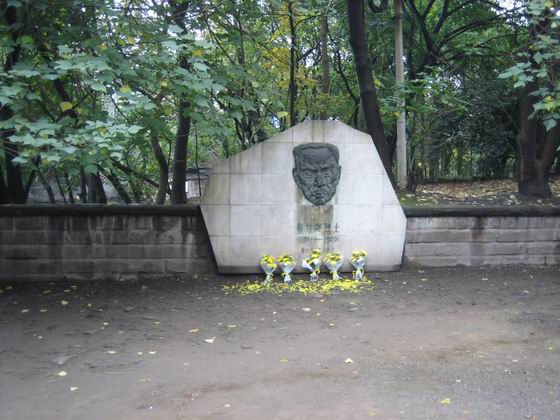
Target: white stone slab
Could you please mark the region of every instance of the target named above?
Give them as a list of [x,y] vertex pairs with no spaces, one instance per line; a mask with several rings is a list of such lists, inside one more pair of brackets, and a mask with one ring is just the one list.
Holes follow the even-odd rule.
[[[223,273],[254,273],[260,271],[259,261],[262,254],[269,253],[277,257],[280,253],[289,253],[301,261],[312,248],[320,248],[325,252],[341,252],[347,259],[355,249],[365,249],[368,253],[367,271],[397,270],[401,265],[406,229],[406,219],[370,136],[337,121],[306,121],[228,159],[218,162],[214,168],[207,187],[201,199],[201,207],[219,270]],[[304,143],[327,143],[337,146],[339,153],[340,177],[336,193],[325,205],[315,205],[308,201],[295,183],[292,173],[294,165],[293,148]],[[347,261],[341,271],[351,271],[351,265]]]

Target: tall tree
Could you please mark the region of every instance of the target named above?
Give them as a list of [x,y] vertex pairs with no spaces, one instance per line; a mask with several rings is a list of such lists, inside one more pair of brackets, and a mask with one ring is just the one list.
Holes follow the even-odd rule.
[[296,107],[298,95],[298,86],[296,76],[298,69],[299,62],[298,51],[299,50],[296,29],[296,19],[294,5],[294,1],[288,0],[287,3],[288,16],[290,35],[290,78],[288,91],[289,97],[289,126],[295,126],[298,122],[298,117]]
[[[2,128],[2,138],[5,157],[7,188],[9,196],[9,201],[15,203],[25,203],[26,197],[21,166],[13,161],[19,156],[19,146],[15,143],[11,141],[11,137],[15,134],[15,130],[8,128]],[[4,17],[11,33],[12,50],[7,55],[3,68],[5,73],[10,72],[18,62],[21,51],[21,40],[19,39],[22,35],[20,29],[22,26],[18,21],[18,9],[13,5],[7,5],[4,10]],[[11,106],[7,103],[0,103],[0,121],[6,121],[10,119],[14,116],[14,112]],[[8,201],[8,197],[3,197],[1,201]],[[2,188],[3,192],[6,189]]]
[[[191,103],[187,93],[181,93],[178,102],[178,106],[177,110],[178,122],[175,140],[173,175],[171,191],[171,202],[174,204],[183,204],[187,203],[186,186],[187,158],[187,151],[191,122],[191,118],[189,114]],[[169,0],[173,7],[172,18],[176,25],[185,31],[186,27],[185,23],[189,2],[186,1],[180,2],[173,0]],[[189,64],[188,59],[183,52],[179,59],[179,67],[185,71],[189,71]]]
[[[322,71],[321,82],[321,93],[326,96],[328,95],[330,86],[329,67],[328,44],[328,15],[326,14],[321,17],[320,26],[321,58],[321,67]],[[328,119],[328,114],[325,109],[320,112],[320,119],[324,120]]]
[[372,138],[387,173],[394,185],[394,179],[388,151],[388,147],[384,132],[377,96],[377,91],[374,82],[364,21],[364,5],[363,0],[347,0],[347,7],[350,42],[354,54],[356,73],[358,80],[360,92],[361,105],[363,109],[363,114],[367,131]]
[[517,137],[518,155],[518,189],[520,194],[528,196],[550,197],[549,175],[560,140],[560,114],[557,110],[560,98],[558,70],[560,66],[560,28],[558,28],[560,21],[550,3],[537,1],[529,5],[530,21],[528,41],[522,57],[522,62],[505,73],[518,78],[518,85],[522,85],[520,108],[520,130]]

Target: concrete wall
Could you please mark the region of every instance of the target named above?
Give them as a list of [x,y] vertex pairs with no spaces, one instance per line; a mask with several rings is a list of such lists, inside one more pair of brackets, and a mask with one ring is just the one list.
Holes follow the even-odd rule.
[[81,279],[122,279],[144,277],[154,278],[215,271],[215,265],[207,233],[198,207],[116,206],[0,206],[0,281],[18,280]]
[[[0,206],[0,281],[26,280],[89,279],[129,279],[143,277],[152,279],[198,273],[215,273],[216,267],[207,232],[198,207],[172,206],[85,206]],[[404,261],[415,265],[432,266],[519,264],[560,265],[560,209],[487,209],[455,208],[417,209],[405,208],[408,224]]]
[[443,208],[439,209],[408,209],[407,235],[404,253],[404,262],[425,266],[448,266],[465,265],[469,266],[513,264],[560,265],[560,209],[510,208],[496,209]]

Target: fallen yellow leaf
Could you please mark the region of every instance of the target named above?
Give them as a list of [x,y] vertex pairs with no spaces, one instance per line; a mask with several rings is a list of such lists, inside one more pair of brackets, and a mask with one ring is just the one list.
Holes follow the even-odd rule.
[[73,106],[71,102],[64,101],[60,103],[60,109],[64,112],[69,110],[73,108]]
[[444,398],[444,399],[439,400],[440,404],[445,405],[449,405],[451,404],[451,400],[448,398]]

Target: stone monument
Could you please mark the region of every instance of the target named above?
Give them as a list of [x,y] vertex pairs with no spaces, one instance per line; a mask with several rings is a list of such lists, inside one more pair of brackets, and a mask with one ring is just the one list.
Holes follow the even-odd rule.
[[[257,273],[261,271],[259,264],[260,256],[266,253],[276,256],[285,253],[295,256],[299,263],[314,248],[320,248],[324,252],[340,252],[347,259],[355,249],[368,251],[367,271],[391,271],[400,268],[406,231],[406,218],[401,207],[370,136],[337,121],[307,121],[289,129],[230,158],[220,161],[215,165],[201,200],[201,208],[219,270],[223,273]],[[347,260],[340,271],[352,271],[351,265]]]

